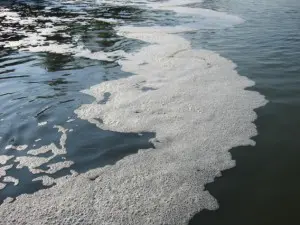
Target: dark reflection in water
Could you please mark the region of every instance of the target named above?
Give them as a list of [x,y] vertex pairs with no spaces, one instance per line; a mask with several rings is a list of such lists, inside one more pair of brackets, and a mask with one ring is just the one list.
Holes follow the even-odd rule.
[[256,147],[241,147],[235,148],[230,151],[237,165],[235,168],[223,172],[223,176],[218,178],[212,183],[206,185],[206,189],[218,200],[220,207],[217,211],[211,211],[205,210],[194,216],[190,223],[192,225],[280,225],[284,224],[293,225],[299,225],[300,182],[298,175],[300,168],[300,141],[299,137],[300,117],[300,66],[299,62],[300,54],[300,2],[296,0],[285,0],[242,1],[232,0],[228,1],[204,1],[205,6],[209,8],[216,8],[241,15],[247,21],[238,27],[229,31],[222,31],[213,33],[208,31],[194,34],[192,38],[195,45],[201,45],[218,52],[237,63],[239,73],[249,77],[256,82],[256,86],[250,89],[258,91],[267,97],[269,104],[257,110],[258,118],[255,123],[258,129],[259,135],[253,139],[257,142]]
[[[40,66],[45,68],[48,72],[52,72],[64,70],[64,69],[68,63],[72,63],[74,60],[74,58],[73,57],[69,55],[65,55],[53,53],[43,53],[43,54],[39,63],[40,63]],[[76,66],[74,65],[72,69],[76,69]],[[80,69],[80,66],[78,66],[77,69]]]
[[[86,121],[78,119],[73,113],[81,104],[93,102],[93,98],[83,94],[80,91],[100,82],[125,77],[132,74],[122,72],[116,62],[99,61],[75,57],[69,54],[18,52],[20,51],[4,48],[0,46],[0,155],[15,156],[4,165],[12,165],[5,175],[19,179],[19,184],[15,186],[4,181],[4,177],[0,177],[0,183],[6,183],[6,187],[0,191],[0,203],[7,197],[16,197],[21,194],[34,192],[51,186],[43,186],[42,181],[31,181],[36,178],[45,175],[55,178],[59,178],[71,174],[72,169],[80,174],[91,169],[113,164],[124,157],[134,153],[141,149],[150,149],[154,147],[149,140],[155,137],[155,133],[123,133],[104,131]],[[80,42],[91,51],[113,51],[118,50],[133,51],[144,43],[118,36],[114,29],[115,24],[95,20],[95,18],[113,18],[123,20],[128,24],[146,20],[147,15],[143,10],[125,6],[124,7],[94,6],[92,1],[88,1],[74,5],[62,5],[60,1],[0,1],[0,7],[7,7],[20,14],[22,18],[42,16],[46,17],[73,18],[86,14],[90,19],[83,18],[79,23],[68,22],[60,24],[68,27],[62,31],[58,31],[53,36],[47,36],[47,40],[51,40],[64,44],[72,43],[72,37],[77,35],[81,37]],[[45,145],[52,143],[59,147],[61,134],[54,130],[53,125],[60,125],[68,129],[66,145],[67,153],[63,155],[58,155],[37,169],[47,170],[49,165],[58,162],[70,161],[74,163],[71,167],[60,170],[52,174],[41,173],[33,174],[27,167],[17,168],[19,163],[15,162],[16,157],[28,156],[28,150],[37,149]],[[23,36],[13,32],[0,36],[0,42],[22,40]],[[5,148],[9,145],[28,145],[28,149],[21,151]],[[19,29],[18,24],[1,24],[1,29],[6,29],[11,26],[15,29]],[[35,32],[35,26],[29,24],[21,27],[27,31]],[[109,99],[110,94],[108,92],[100,104],[105,104]],[[51,151],[37,156],[48,158],[52,156]],[[38,21],[39,26],[43,27],[49,21],[45,20]],[[47,125],[39,126],[37,124],[47,121]],[[53,7],[49,10],[44,9],[49,6]],[[68,123],[69,119],[76,120]],[[70,37],[63,34],[68,33]]]

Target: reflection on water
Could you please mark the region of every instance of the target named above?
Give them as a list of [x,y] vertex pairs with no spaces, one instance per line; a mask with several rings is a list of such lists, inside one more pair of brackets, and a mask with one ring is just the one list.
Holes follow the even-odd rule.
[[[220,209],[214,212],[205,210],[192,219],[191,224],[251,225],[256,224],[297,224],[297,217],[300,184],[296,178],[299,170],[299,140],[298,135],[300,106],[299,101],[299,28],[299,0],[230,1],[217,1],[207,0],[194,5],[240,15],[246,19],[245,23],[233,30],[203,30],[187,34],[196,47],[202,46],[216,51],[237,63],[240,74],[248,76],[258,84],[253,88],[266,96],[271,101],[266,107],[259,109],[257,124],[260,135],[256,137],[257,147],[240,147],[232,150],[233,158],[237,160],[237,167],[224,173],[216,182],[207,185],[207,189],[220,201]],[[31,193],[46,187],[39,178],[45,175],[56,178],[84,172],[93,168],[115,163],[120,159],[141,149],[153,148],[150,140],[155,137],[155,133],[121,133],[104,131],[85,121],[78,120],[72,112],[81,105],[92,101],[91,97],[84,95],[78,91],[97,83],[130,75],[121,72],[114,58],[110,61],[101,61],[75,57],[71,52],[66,51],[61,54],[52,52],[34,53],[19,51],[15,48],[6,48],[0,44],[0,156],[7,156],[0,159],[4,162],[0,169],[0,185],[7,185],[0,193],[0,202],[9,196],[15,197],[23,193]],[[66,44],[84,46],[93,53],[98,51],[113,52],[118,50],[133,51],[145,43],[119,37],[113,29],[119,23],[149,25],[157,24],[166,25],[173,24],[172,12],[160,12],[138,9],[132,6],[95,6],[93,1],[79,1],[75,4],[64,1],[27,1],[0,1],[0,7],[6,7],[19,14],[23,20],[30,17],[41,18],[36,20],[36,24],[4,23],[5,17],[0,15],[0,43],[25,40],[24,34],[14,31],[35,32],[37,26],[44,29],[47,23],[54,27],[67,26],[41,35],[46,46],[50,43]],[[40,149],[53,143],[61,151],[62,132],[58,133],[54,125],[61,125],[66,131],[65,147],[68,152],[61,154],[54,154],[52,149],[39,154],[46,162],[33,169],[42,171],[34,175],[27,166],[20,168],[16,158],[28,156],[28,151]],[[51,174],[44,172],[50,170],[52,165],[68,161],[73,162]],[[19,179],[19,184],[15,187],[13,182],[9,182],[2,176],[5,171],[7,176]],[[110,99],[110,93],[106,93],[99,104],[105,104]],[[19,145],[29,145],[24,151],[17,150]],[[143,91],[148,91],[152,87],[144,87]],[[15,148],[6,148],[11,144]]]
[[[114,163],[127,155],[135,153],[140,149],[154,148],[150,140],[155,137],[155,133],[120,133],[101,130],[88,122],[77,119],[73,113],[81,104],[91,102],[92,98],[79,92],[97,83],[130,75],[122,72],[116,62],[101,61],[75,57],[68,53],[61,54],[48,52],[34,53],[19,51],[15,48],[7,48],[0,44],[0,158],[0,184],[0,203],[7,197],[15,197],[24,193],[32,193],[42,188],[51,187],[55,183],[43,182],[40,178],[46,176],[56,178],[83,172],[98,167]],[[113,28],[118,24],[105,19],[113,18],[128,23],[134,23],[143,19],[143,10],[132,7],[94,7],[92,1],[86,1],[79,4],[63,4],[59,1],[7,1],[0,3],[0,8],[5,7],[16,13],[25,21],[32,17],[39,17],[43,19],[37,19],[35,24],[16,22],[6,23],[7,18],[0,14],[0,43],[4,43],[8,41],[21,41],[27,38],[18,31],[34,33],[38,27],[52,26],[57,27],[62,25],[67,27],[50,34],[44,33],[46,43],[73,44],[83,45],[92,52],[101,51],[111,52],[121,49],[131,52],[143,43],[118,36]],[[66,153],[54,153],[62,148],[62,133],[58,132],[54,125],[60,125],[66,129],[65,136],[65,145]],[[21,167],[21,161],[27,159],[28,160],[35,159],[35,167],[31,164]],[[45,149],[45,146],[51,146],[38,156],[32,155],[32,150]],[[18,179],[18,185],[8,181],[7,176]],[[27,145],[23,151],[18,150],[19,145]],[[109,92],[102,103],[104,105],[109,99]],[[53,172],[49,174],[53,165],[59,168]],[[67,19],[77,18],[76,22]],[[73,162],[68,165],[63,162]],[[41,164],[36,162],[42,160]]]

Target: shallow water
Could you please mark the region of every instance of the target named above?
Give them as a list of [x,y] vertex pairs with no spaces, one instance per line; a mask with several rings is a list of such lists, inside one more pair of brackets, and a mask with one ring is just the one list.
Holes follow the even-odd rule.
[[[280,1],[265,0],[260,2],[249,0],[241,2],[236,0],[220,1],[206,1],[191,6],[228,12],[243,17],[246,22],[231,29],[218,29],[219,24],[209,24],[201,23],[201,31],[184,34],[192,43],[195,48],[206,48],[218,52],[237,63],[239,73],[250,78],[256,82],[256,86],[250,89],[256,90],[265,95],[270,102],[267,106],[257,110],[258,116],[257,124],[259,135],[254,139],[258,144],[254,147],[239,147],[230,151],[237,162],[236,168],[223,172],[223,176],[206,187],[220,203],[220,209],[214,212],[204,211],[192,218],[191,224],[280,224],[288,220],[290,224],[294,224],[290,213],[299,210],[297,191],[300,185],[295,178],[299,167],[297,163],[299,143],[298,138],[299,116],[298,76],[300,70],[298,60],[300,55],[299,42],[299,4],[296,0]],[[31,53],[2,48],[0,60],[0,102],[1,106],[0,123],[0,154],[19,156],[26,156],[26,151],[9,150],[4,148],[8,145],[29,145],[28,149],[35,149],[53,142],[58,145],[61,134],[52,126],[59,125],[74,131],[68,133],[66,144],[67,153],[61,157],[54,158],[50,163],[70,160],[75,163],[69,168],[58,171],[53,177],[61,177],[71,173],[71,169],[80,173],[91,169],[114,163],[128,154],[136,153],[140,149],[146,149],[154,146],[148,141],[155,137],[155,133],[134,133],[128,134],[101,130],[87,121],[78,119],[73,113],[80,105],[90,103],[93,99],[79,91],[101,82],[132,75],[124,73],[114,61],[102,61],[80,58],[54,53]],[[38,1],[30,7],[19,4],[8,6],[26,15],[34,14],[67,18],[73,18],[85,11],[94,18],[119,19],[129,24],[150,25],[176,25],[172,12],[157,12],[153,10],[144,10],[131,6],[95,7],[92,0],[77,4],[55,5],[59,2]],[[101,21],[92,21],[87,24],[68,24],[68,32],[73,36],[80,35],[82,43],[93,51],[103,51],[110,52],[118,50],[133,51],[145,43],[118,36],[113,30],[114,24]],[[26,169],[17,169],[14,162],[14,167],[7,171],[8,175],[19,179],[19,185],[15,186],[10,182],[0,193],[0,200],[10,197],[15,197],[23,193],[31,193],[45,187],[38,181],[32,181],[36,176]],[[59,31],[53,38],[63,43],[72,43],[73,40],[63,37]],[[45,12],[43,8],[50,4],[55,6],[49,11]],[[8,38],[18,39],[11,34],[0,37],[4,40]],[[36,126],[43,121],[49,122],[43,126]],[[67,122],[72,117],[75,121]],[[39,137],[43,140],[35,142]],[[26,30],[33,29],[26,26]]]

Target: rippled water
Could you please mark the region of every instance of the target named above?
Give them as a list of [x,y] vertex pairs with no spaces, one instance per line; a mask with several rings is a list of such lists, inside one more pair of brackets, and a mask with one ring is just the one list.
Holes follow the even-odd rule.
[[[219,24],[207,24],[200,31],[184,34],[191,40],[195,48],[203,47],[220,53],[236,63],[240,74],[249,77],[256,82],[256,86],[250,89],[256,90],[265,95],[270,102],[266,107],[257,110],[258,118],[257,123],[259,136],[254,139],[258,144],[254,147],[239,147],[230,151],[237,162],[237,168],[224,172],[223,176],[206,187],[220,203],[220,209],[214,212],[208,211],[201,212],[192,219],[191,224],[283,224],[287,221],[291,224],[297,224],[296,218],[298,209],[300,183],[297,179],[299,152],[300,145],[298,136],[300,104],[299,100],[300,44],[300,6],[298,0],[264,0],[259,2],[252,0],[241,1],[233,0],[207,0],[201,3],[192,5],[220,11],[224,11],[241,16],[246,22],[232,29],[216,29]],[[45,170],[47,166],[57,162],[72,161],[74,164],[53,174],[54,178],[72,174],[72,170],[79,173],[108,164],[113,164],[118,160],[129,154],[135,153],[139,150],[153,147],[149,140],[155,137],[155,133],[123,133],[104,131],[86,121],[76,118],[73,111],[81,105],[92,102],[92,98],[78,91],[89,87],[94,84],[131,75],[121,71],[113,56],[110,60],[94,60],[87,57],[79,58],[70,54],[46,53],[32,53],[11,48],[5,48],[0,46],[0,138],[0,155],[26,156],[28,152],[5,148],[10,145],[29,145],[27,149],[37,149],[52,142],[59,146],[61,135],[53,125],[60,125],[69,130],[66,145],[67,153],[56,157],[39,168]],[[76,4],[57,1],[16,1],[11,5],[9,1],[1,4],[25,18],[33,16],[52,17],[71,19],[67,24],[67,28],[56,32],[47,37],[47,41],[53,40],[66,44],[81,43],[93,52],[101,51],[110,52],[120,50],[133,51],[145,43],[118,36],[112,28],[121,21],[127,24],[150,25],[155,24],[165,25],[176,24],[172,12],[157,12],[153,10],[145,10],[131,6],[115,6],[95,7],[94,1],[82,1]],[[33,174],[26,167],[19,169],[13,159],[9,159],[8,164],[13,164],[12,168],[7,171],[7,175],[19,179],[18,186],[8,182],[6,187],[0,191],[0,202],[7,197],[15,197],[23,193],[31,193],[46,187],[39,181],[31,181],[38,176]],[[29,32],[37,28],[26,24],[21,27],[1,23],[0,42],[21,40],[22,36],[7,28],[20,29]],[[96,20],[98,18],[120,20],[114,23]],[[41,19],[37,26],[42,26],[47,20]],[[52,22],[56,27],[66,23]],[[81,38],[79,42],[73,39],[77,37]],[[46,125],[37,125],[46,121]]]
[[[153,147],[149,140],[154,137],[155,133],[147,133],[135,134],[104,131],[85,121],[76,118],[73,111],[84,103],[92,102],[92,98],[80,92],[94,84],[130,75],[120,71],[118,64],[113,61],[103,61],[74,57],[69,54],[60,54],[48,52],[42,53],[30,53],[11,48],[4,48],[0,46],[1,50],[0,63],[0,103],[1,107],[0,118],[0,149],[1,155],[20,157],[28,155],[27,150],[32,149],[37,149],[52,142],[59,146],[61,135],[53,125],[60,125],[67,129],[69,134],[66,143],[67,153],[56,157],[39,168],[46,169],[48,165],[69,160],[75,162],[72,166],[55,173],[51,176],[55,178],[71,174],[72,170],[82,172],[108,164],[112,164],[126,155],[136,152],[140,149]],[[39,26],[43,27],[45,22],[51,22],[50,18],[75,18],[81,15],[87,15],[92,18],[112,18],[133,23],[143,19],[143,11],[132,7],[96,7],[90,2],[79,4],[58,4],[54,1],[29,2],[15,1],[14,4],[7,4],[5,8],[20,14],[22,18],[42,16],[47,18],[37,22]],[[60,43],[71,43],[74,36],[79,36],[83,44],[94,51],[133,50],[142,44],[137,41],[129,40],[118,36],[113,29],[114,24],[103,21],[98,21],[91,19],[79,18],[76,23],[72,22],[67,23],[67,28],[63,32],[59,31],[47,36],[47,40],[54,40]],[[41,181],[31,181],[46,173],[32,174],[26,167],[19,169],[14,159],[10,159],[6,164],[13,164],[12,168],[8,170],[6,175],[19,179],[19,184],[7,183],[5,188],[0,191],[0,202],[7,197],[15,197],[23,193],[31,193],[45,187]],[[35,25],[15,25],[11,23],[4,23],[7,18],[2,15],[0,42],[24,40],[19,30],[30,32],[36,29]],[[9,145],[17,146],[28,145],[26,151],[20,151],[8,148]],[[55,28],[63,22],[52,23]],[[64,33],[69,33],[70,37],[63,37]],[[46,152],[42,157],[49,157]],[[14,28],[19,32],[14,32]]]

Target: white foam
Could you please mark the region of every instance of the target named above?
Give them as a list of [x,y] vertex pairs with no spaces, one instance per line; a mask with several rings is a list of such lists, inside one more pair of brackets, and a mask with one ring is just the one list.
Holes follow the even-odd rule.
[[28,145],[21,145],[17,146],[11,145],[7,145],[5,148],[5,150],[11,149],[15,150],[22,151],[27,149]]
[[54,42],[54,44],[43,46],[44,45],[35,46],[31,46],[24,48],[22,48],[23,51],[38,52],[45,52],[61,54],[72,54],[74,51],[74,45],[70,44],[55,44]]
[[56,149],[58,147],[53,143],[50,144],[45,146],[41,146],[40,148],[36,149],[32,149],[27,152],[30,155],[34,155],[34,156],[46,153],[50,151],[52,151],[52,149]]
[[104,51],[93,52],[89,51],[91,50],[79,48],[80,50],[75,53],[74,56],[76,57],[80,57],[97,60],[108,61],[114,61],[114,57],[121,56],[127,55],[126,54],[125,52],[120,50],[111,52],[102,52]]
[[6,173],[6,171],[12,168],[14,166],[12,165],[7,165],[0,167],[0,178],[3,177],[5,177]]
[[8,183],[13,183],[14,185],[15,186],[19,184],[19,180],[11,176],[5,176],[3,180],[3,182]]
[[38,126],[45,126],[48,122],[47,121],[43,121],[43,122],[38,123]]
[[[113,52],[105,52],[101,51],[97,52],[93,52],[85,47],[79,43],[80,38],[78,35],[72,36],[68,34],[62,32],[68,28],[67,26],[55,25],[58,23],[73,23],[77,22],[82,23],[87,23],[93,19],[93,18],[83,15],[73,18],[69,18],[47,17],[39,16],[36,18],[31,17],[25,18],[21,18],[19,14],[15,12],[11,12],[0,7],[0,15],[6,16],[3,23],[17,23],[21,25],[35,25],[36,27],[35,32],[29,31],[25,29],[17,30],[13,28],[10,30],[6,28],[5,32],[12,33],[12,32],[17,33],[25,37],[20,40],[16,41],[6,41],[0,44],[5,48],[9,48],[18,49],[21,51],[40,52],[45,52],[61,54],[68,54],[73,55],[76,57],[81,57],[96,60],[110,61],[114,61],[114,57],[124,55],[124,52],[119,51]],[[52,40],[48,40],[46,39],[58,33],[56,32],[60,32],[60,35],[64,37],[69,37],[73,39],[73,44],[60,44]],[[108,23],[121,23],[121,20],[99,18],[94,19]],[[38,19],[40,21],[45,20],[50,22],[45,23],[45,26],[40,27],[37,23]],[[78,21],[80,20],[86,20],[84,21]]]
[[31,181],[42,181],[42,184],[45,186],[50,186],[54,184],[55,184],[55,179],[51,177],[47,176],[42,176],[35,178]]
[[46,166],[50,168],[45,172],[48,174],[53,174],[60,170],[65,169],[63,168],[68,168],[75,163],[71,161],[64,161],[62,162],[58,162],[53,164],[47,165],[49,166]]
[[[156,149],[144,150],[124,158],[114,165],[96,169],[63,182],[47,190],[42,190],[31,195],[21,196],[12,204],[3,204],[0,208],[0,212],[3,217],[3,223],[13,221],[34,224],[54,223],[119,225],[124,224],[187,224],[190,218],[197,212],[204,209],[214,210],[218,207],[217,201],[209,192],[204,190],[204,185],[214,180],[222,171],[235,165],[228,150],[235,146],[255,144],[250,138],[257,134],[256,128],[253,122],[257,117],[253,109],[265,105],[266,101],[260,94],[244,89],[255,84],[245,77],[240,76],[235,70],[235,64],[213,52],[204,50],[193,50],[189,41],[176,33],[190,30],[190,28],[154,27],[126,27],[119,28],[119,35],[148,42],[149,46],[143,47],[140,51],[125,55],[125,59],[119,61],[123,71],[133,73],[131,77],[100,83],[83,92],[96,98],[93,103],[83,105],[75,111],[79,118],[87,120],[103,129],[121,132],[156,132],[156,138],[152,140]],[[106,104],[97,104],[108,91],[111,95]],[[151,87],[150,91],[143,91],[143,87]],[[176,1],[175,7],[182,1]],[[104,123],[98,123],[99,118]]]
[[[4,202],[9,203],[13,202],[14,199],[10,197],[7,197],[4,201]],[[1,183],[0,185],[0,191],[1,189]]]
[[39,167],[44,164],[48,162],[53,158],[55,158],[52,156],[47,158],[45,157],[26,156],[19,156],[21,157],[16,157],[15,162],[16,162],[20,163],[15,167],[21,169],[19,168],[27,167],[31,173],[36,174],[44,172],[43,170],[39,169],[36,168]]
[[27,46],[32,46],[45,44],[48,42],[45,42],[46,38],[47,37],[40,36],[39,34],[35,33],[26,33],[26,35],[27,37],[17,41],[9,41],[5,42],[4,48],[17,48],[24,47],[26,49],[25,47]]
[[1,190],[5,188],[7,184],[0,182],[0,190]]
[[112,24],[123,23],[124,23],[124,21],[116,19],[110,18],[97,18],[94,20],[98,21]]
[[57,147],[54,143],[50,143],[49,145],[41,146],[40,148],[36,149],[29,150],[28,153],[29,155],[33,155],[35,156],[46,153],[50,151],[52,151],[52,152],[54,156],[66,154],[66,150],[65,145],[67,138],[67,133],[66,135],[67,129],[64,128],[60,126],[55,126],[53,127],[58,129],[59,130],[57,131],[62,133],[60,140],[60,144],[61,148]]
[[6,165],[6,162],[14,157],[15,156],[10,155],[12,156],[3,155],[0,155],[0,164],[4,165],[5,163]]
[[[56,125],[53,127],[59,130],[57,131],[62,133],[62,134],[60,138],[60,147],[58,147],[53,143],[48,144],[50,145],[41,146],[40,148],[36,149],[32,149],[27,152],[28,156],[21,156],[16,158],[15,162],[18,162],[17,168],[21,168],[26,167],[33,173],[35,174],[44,173],[50,173],[52,174],[64,168],[70,167],[72,165],[70,161],[66,161],[54,164],[48,165],[49,169],[46,171],[37,168],[47,163],[52,159],[57,156],[66,154],[67,153],[65,145],[66,144],[67,136],[67,131],[69,131],[61,126],[56,126]],[[49,157],[43,157],[37,156],[51,151],[52,153],[53,154]]]

